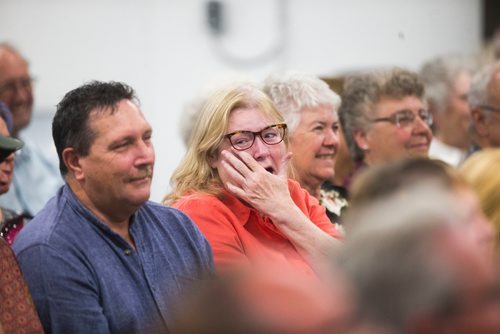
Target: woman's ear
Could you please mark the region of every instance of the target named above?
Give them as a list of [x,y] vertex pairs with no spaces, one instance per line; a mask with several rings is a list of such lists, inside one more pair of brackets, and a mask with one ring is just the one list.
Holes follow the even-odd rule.
[[67,168],[69,173],[75,177],[75,179],[80,180],[84,178],[84,172],[82,168],[81,163],[80,157],[73,148],[69,147],[63,150],[62,155],[63,161]]
[[209,152],[208,158],[207,160],[211,168],[216,169],[218,165],[218,153],[216,152],[211,152],[210,154]]
[[355,141],[357,146],[362,150],[365,151],[369,150],[369,143],[366,132],[365,132],[361,130],[355,130],[353,133],[353,137]]

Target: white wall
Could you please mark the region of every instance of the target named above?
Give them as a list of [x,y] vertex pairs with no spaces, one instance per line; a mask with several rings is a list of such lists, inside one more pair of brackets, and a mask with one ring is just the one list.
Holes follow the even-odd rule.
[[178,125],[184,103],[221,78],[241,74],[258,81],[272,70],[291,69],[310,72],[319,75],[332,75],[355,69],[395,65],[416,69],[429,57],[445,53],[474,53],[480,45],[480,1],[470,0],[224,0],[228,30],[222,40],[225,48],[239,57],[252,57],[272,48],[280,38],[280,12],[285,8],[284,16],[288,23],[284,32],[284,52],[264,63],[240,67],[225,62],[215,54],[213,39],[206,27],[205,0],[0,0],[0,40],[13,42],[29,60],[33,75],[37,77],[35,122],[29,130],[50,148],[51,142],[49,130],[54,107],[66,92],[91,79],[125,81],[137,90],[145,114],[153,126],[157,158],[152,198],[158,202],[168,189],[169,177],[183,155],[184,148],[178,133]]

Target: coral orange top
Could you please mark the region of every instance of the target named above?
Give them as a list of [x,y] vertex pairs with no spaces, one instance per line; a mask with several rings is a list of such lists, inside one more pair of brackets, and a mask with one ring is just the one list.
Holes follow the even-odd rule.
[[[186,213],[196,224],[208,240],[212,248],[217,269],[223,271],[235,269],[240,266],[255,265],[275,265],[283,264],[290,265],[303,272],[314,275],[311,267],[308,263],[299,253],[290,241],[276,228],[271,219],[243,202],[233,195],[226,191],[222,200],[212,195],[201,193],[193,193],[182,198],[172,205]],[[317,200],[306,191],[295,181],[289,180],[288,185],[291,196],[296,205],[308,216],[312,223],[333,237],[340,239],[341,235],[331,223],[325,212],[324,207],[320,206]]]

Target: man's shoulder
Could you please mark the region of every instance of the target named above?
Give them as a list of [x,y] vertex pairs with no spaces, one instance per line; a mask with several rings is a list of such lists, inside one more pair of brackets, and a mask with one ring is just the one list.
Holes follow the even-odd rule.
[[39,213],[24,227],[16,238],[15,243],[16,252],[20,251],[25,248],[47,245],[56,246],[54,242],[55,239],[65,239],[63,238],[53,238],[65,233],[64,230],[68,228],[68,224],[64,224],[65,217],[65,213],[69,208],[66,198],[59,193],[54,197],[53,197]]
[[179,209],[162,204],[150,201],[147,201],[138,211],[139,217],[146,219],[148,224],[154,221],[162,226],[166,230],[170,231],[170,232],[182,230],[193,230],[194,226],[191,219],[183,212]]
[[[137,217],[140,221],[138,228],[147,231],[147,235],[154,235],[154,240],[159,240],[163,248],[192,249],[196,249],[197,253],[204,253],[208,252],[207,241],[200,230],[188,215],[178,209],[161,204],[152,202],[147,202],[137,212]],[[172,242],[165,242],[169,240]]]
[[147,201],[139,210],[139,212],[149,212],[163,217],[170,218],[174,220],[182,220],[187,218],[184,213],[176,208],[159,203],[151,201]]

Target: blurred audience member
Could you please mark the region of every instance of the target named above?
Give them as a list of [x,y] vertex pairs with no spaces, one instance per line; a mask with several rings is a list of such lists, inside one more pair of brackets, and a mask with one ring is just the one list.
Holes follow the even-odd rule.
[[219,270],[237,270],[241,267],[286,263],[298,270],[315,275],[324,264],[331,247],[338,244],[339,233],[326,216],[325,209],[306,191],[296,182],[287,178],[287,165],[291,154],[287,152],[287,127],[282,116],[268,97],[253,85],[240,83],[222,87],[210,96],[204,106],[196,123],[186,155],[171,177],[172,192],[165,197],[165,203],[170,204],[188,214],[206,236],[212,247],[216,264]]
[[469,107],[467,99],[470,87],[471,75],[471,69],[464,58],[448,56],[450,57],[437,57],[425,63],[422,67],[420,73],[421,78],[425,86],[425,95],[429,109],[433,116],[433,130],[434,136],[429,149],[429,156],[432,158],[440,159],[451,165],[456,166],[464,160],[470,144],[469,124],[470,114]]
[[138,101],[132,88],[122,83],[93,81],[68,92],[58,105],[52,127],[53,137],[60,162],[60,171],[67,182],[16,238],[13,247],[30,290],[42,323],[47,333],[154,333],[168,330],[175,305],[182,297],[189,282],[206,278],[214,271],[212,254],[208,243],[189,218],[177,210],[149,201],[155,154],[151,139],[152,129],[139,108]]
[[346,217],[345,224],[356,223],[354,228],[348,232],[349,237],[335,258],[335,263],[353,286],[357,309],[354,316],[354,322],[360,329],[353,333],[410,333],[414,334],[451,333],[500,333],[500,294],[498,277],[491,261],[486,261],[481,248],[464,231],[464,227],[471,222],[466,207],[457,205],[456,200],[449,192],[431,184],[423,184],[402,195],[397,193],[360,208],[351,207]]
[[[412,157],[377,166],[366,170],[359,174],[353,184],[351,204],[353,211],[395,194],[402,196],[412,192],[416,188],[423,184],[431,184],[435,187],[439,187],[443,191],[448,193],[450,198],[456,201],[456,205],[462,208],[467,214],[469,223],[463,226],[463,231],[473,239],[483,251],[487,258],[491,258],[494,242],[494,230],[490,221],[485,217],[476,194],[467,182],[455,168],[440,160],[428,159],[424,157]],[[351,225],[358,224],[352,220]],[[355,227],[347,226],[348,230]]]
[[339,142],[338,149],[336,157],[335,170],[334,174],[330,180],[330,182],[338,187],[338,189],[342,189],[343,193],[342,196],[347,199],[348,199],[347,189],[349,189],[352,179],[353,175],[356,170],[356,164],[352,158],[350,154],[348,146],[346,142],[344,132],[340,123],[339,126]]
[[[25,145],[21,151],[17,154],[13,184],[8,193],[0,197],[0,206],[9,208],[17,212],[21,212],[27,216],[33,216],[44,206],[48,199],[54,195],[63,183],[58,171],[56,162],[48,159],[44,154],[41,148],[27,138],[23,138]],[[13,114],[13,127],[10,135],[16,138],[20,138],[20,132],[28,126],[31,120],[33,103],[32,86],[33,79],[30,75],[27,62],[18,51],[8,44],[0,43],[0,101],[4,102]]]
[[353,306],[349,286],[338,276],[327,282],[321,282],[282,268],[272,268],[272,270],[254,270],[229,276],[224,275],[214,280],[193,287],[191,295],[185,299],[176,318],[176,324],[173,329],[173,333],[182,334],[217,334],[221,333],[242,334],[310,334],[345,333],[350,323]]
[[[14,170],[14,152],[22,148],[23,142],[17,139],[10,137],[10,133],[9,124],[12,128],[12,117],[10,112],[4,104],[0,101],[0,196],[8,191],[11,184]],[[15,237],[22,228],[27,220],[23,215],[19,214],[12,210],[0,207],[0,236],[4,238],[10,246],[11,245]]]
[[203,95],[204,96],[199,96],[187,102],[184,108],[180,122],[180,134],[185,147],[189,147],[189,142],[191,138],[193,129],[198,119],[201,110],[207,98]]
[[472,144],[469,150],[469,155],[479,150],[490,147],[500,147],[500,60],[495,63],[487,65],[480,69],[473,77],[468,101],[471,109],[471,120]]
[[416,73],[396,68],[388,70],[378,71],[357,75],[347,78],[342,95],[342,103],[339,110],[339,115],[346,141],[353,159],[360,166],[370,166],[391,161],[410,156],[427,156],[432,136],[430,127],[432,123],[432,115],[428,110],[424,98],[424,88]]
[[264,84],[264,91],[273,101],[280,112],[284,115],[289,135],[289,148],[292,153],[291,177],[295,180],[324,206],[332,223],[340,224],[341,209],[347,206],[346,198],[342,196],[345,192],[330,183],[329,179],[333,177],[335,162],[339,145],[339,124],[337,112],[341,102],[340,97],[334,92],[329,87],[325,82],[318,78],[310,75],[289,72],[285,74],[275,74],[268,77]]
[[500,244],[500,159],[500,149],[491,148],[485,149],[472,155],[460,167],[460,172],[476,191],[479,198],[480,205],[485,214],[495,226],[496,232],[495,240],[498,247]]

